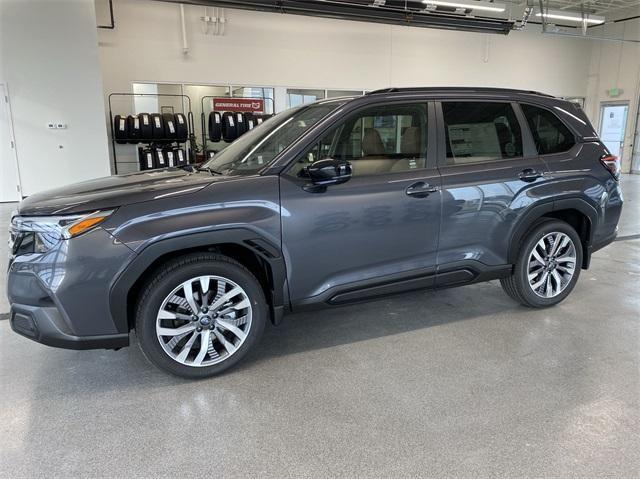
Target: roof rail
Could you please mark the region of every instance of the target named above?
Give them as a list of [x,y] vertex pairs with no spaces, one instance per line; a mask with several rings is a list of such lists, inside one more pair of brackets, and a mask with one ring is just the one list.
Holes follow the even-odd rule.
[[390,87],[371,91],[366,93],[366,95],[370,95],[401,92],[457,92],[504,92],[539,95],[552,98],[555,96],[532,90],[524,90],[493,87],[404,87],[400,88],[396,87]]

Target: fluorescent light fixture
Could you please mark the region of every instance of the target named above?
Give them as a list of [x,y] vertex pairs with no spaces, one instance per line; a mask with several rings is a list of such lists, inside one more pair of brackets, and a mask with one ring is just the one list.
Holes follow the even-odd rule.
[[546,19],[562,20],[566,21],[582,23],[584,21],[588,24],[601,24],[605,22],[605,18],[604,17],[586,14],[584,18],[581,13],[575,12],[565,11],[550,10],[536,13],[536,17],[543,17]]
[[465,1],[432,0],[423,0],[423,3],[429,5],[441,6],[465,9],[489,11],[494,12],[505,12],[505,5],[497,3],[473,0]]

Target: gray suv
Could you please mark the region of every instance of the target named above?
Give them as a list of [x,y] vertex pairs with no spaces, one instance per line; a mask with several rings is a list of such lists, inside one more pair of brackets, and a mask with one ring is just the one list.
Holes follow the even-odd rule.
[[564,300],[576,284],[581,269],[588,268],[591,254],[614,240],[623,200],[618,180],[620,163],[603,145],[579,105],[536,92],[480,88],[414,88],[378,90],[361,97],[325,100],[283,112],[247,133],[202,166],[154,171],[104,178],[38,194],[23,200],[11,224],[11,260],[7,279],[13,330],[46,345],[77,349],[126,347],[134,329],[143,351],[153,363],[174,374],[191,378],[211,376],[232,366],[257,344],[267,321],[278,324],[286,312],[348,304],[415,289],[448,287],[498,279],[509,296],[528,307],[548,307]]

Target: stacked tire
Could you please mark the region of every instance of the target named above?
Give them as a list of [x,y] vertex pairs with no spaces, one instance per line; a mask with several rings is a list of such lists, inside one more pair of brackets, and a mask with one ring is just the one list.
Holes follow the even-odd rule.
[[255,114],[251,112],[223,112],[213,111],[209,113],[208,122],[208,140],[215,143],[223,141],[229,144],[245,133],[251,130],[273,115],[265,114]]

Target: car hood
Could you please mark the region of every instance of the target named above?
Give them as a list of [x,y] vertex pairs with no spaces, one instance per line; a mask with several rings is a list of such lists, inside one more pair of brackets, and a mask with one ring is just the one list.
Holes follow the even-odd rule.
[[166,169],[100,178],[46,191],[30,196],[21,202],[18,213],[25,216],[71,214],[110,208],[156,199],[193,193],[200,190],[213,182],[229,180],[230,177],[220,175],[212,176],[208,171],[187,171],[180,169]]

